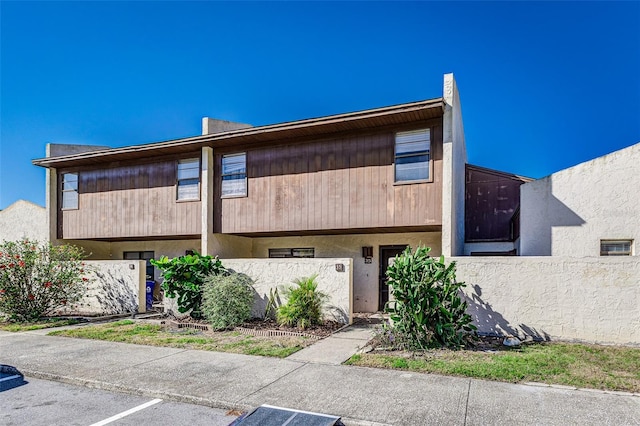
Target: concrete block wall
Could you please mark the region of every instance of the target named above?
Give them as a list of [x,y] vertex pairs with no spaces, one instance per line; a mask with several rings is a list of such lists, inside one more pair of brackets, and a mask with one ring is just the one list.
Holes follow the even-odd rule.
[[138,260],[126,261],[86,261],[86,270],[91,272],[87,273],[88,283],[88,291],[85,297],[76,305],[60,311],[60,314],[106,315],[145,312],[146,305],[145,300],[146,295],[145,276],[145,261]]
[[324,310],[325,319],[346,323],[351,323],[353,310],[351,305],[353,286],[353,261],[349,258],[311,258],[307,259],[224,259],[222,264],[227,268],[239,273],[243,273],[254,279],[254,288],[257,292],[252,315],[256,317],[263,317],[271,289],[278,289],[282,303],[287,303],[283,295],[281,289],[292,284],[293,280],[317,274],[318,289],[330,295]]
[[490,257],[454,257],[446,261],[457,261],[457,280],[467,282],[465,292],[469,302],[469,309],[480,332],[519,335],[531,335],[543,338],[604,343],[640,345],[640,257],[553,257]]

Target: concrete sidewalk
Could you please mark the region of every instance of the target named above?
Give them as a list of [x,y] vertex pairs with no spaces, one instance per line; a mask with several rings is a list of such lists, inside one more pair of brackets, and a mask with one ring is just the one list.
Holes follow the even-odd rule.
[[326,364],[222,353],[154,347],[49,336],[36,332],[12,333],[0,332],[0,363],[16,366],[28,377],[34,377],[164,399],[201,404],[218,408],[246,410],[264,404],[274,405],[341,416],[346,425],[375,425],[379,424],[408,425],[442,424],[453,425],[526,424],[562,425],[573,424],[602,425],[640,425],[640,396],[501,383],[452,377]]

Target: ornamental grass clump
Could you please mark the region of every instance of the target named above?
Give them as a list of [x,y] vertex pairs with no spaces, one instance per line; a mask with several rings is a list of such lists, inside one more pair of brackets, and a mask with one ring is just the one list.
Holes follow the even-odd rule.
[[206,278],[203,287],[202,310],[203,316],[211,325],[215,330],[221,330],[237,326],[250,319],[254,298],[253,280],[245,274],[234,273],[227,275],[212,275]]
[[14,321],[26,322],[35,321],[44,316],[52,314],[61,309],[69,307],[80,300],[86,294],[88,281],[86,268],[83,262],[84,255],[82,249],[69,245],[55,246],[25,239],[18,241],[6,241],[0,244],[0,312]]
[[161,286],[167,298],[177,298],[178,312],[183,313],[191,312],[188,314],[195,319],[201,319],[202,287],[205,279],[210,275],[226,275],[227,272],[218,257],[204,256],[194,251],[194,253],[170,259],[164,255],[159,259],[152,259],[150,263],[162,270],[162,275],[164,280]]
[[277,313],[277,322],[280,324],[304,329],[314,325],[318,325],[322,323],[322,308],[325,302],[329,298],[327,294],[318,290],[318,285],[316,281],[317,274],[293,280],[293,285],[283,289],[282,294],[287,300],[286,304],[279,307]]
[[403,349],[425,349],[438,346],[453,348],[459,348],[465,346],[477,328],[473,325],[471,316],[466,313],[467,303],[461,299],[461,289],[466,285],[462,282],[457,282],[455,274],[455,261],[446,266],[443,255],[438,259],[429,256],[430,247],[419,246],[413,253],[409,247],[387,268],[388,283],[394,299],[388,303],[385,311],[389,313],[391,321],[388,332],[392,341]]

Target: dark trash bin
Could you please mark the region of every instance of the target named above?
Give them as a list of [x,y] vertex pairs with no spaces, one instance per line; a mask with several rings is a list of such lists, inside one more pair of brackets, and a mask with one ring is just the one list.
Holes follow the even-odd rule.
[[153,301],[153,297],[155,286],[155,281],[146,281],[146,310],[150,310],[152,309]]

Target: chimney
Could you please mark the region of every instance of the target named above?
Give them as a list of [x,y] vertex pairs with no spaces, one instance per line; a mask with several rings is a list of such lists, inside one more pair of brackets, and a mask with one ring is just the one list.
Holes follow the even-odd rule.
[[202,122],[202,135],[226,132],[236,130],[248,128],[252,127],[251,125],[247,124],[240,123],[216,119],[215,118],[203,117]]

